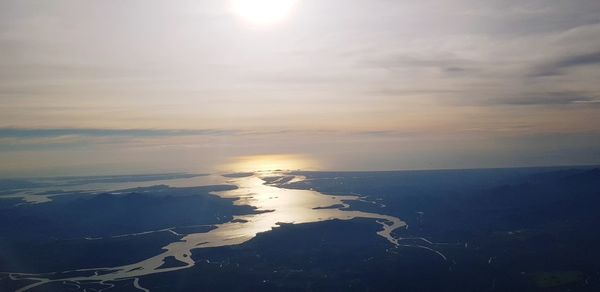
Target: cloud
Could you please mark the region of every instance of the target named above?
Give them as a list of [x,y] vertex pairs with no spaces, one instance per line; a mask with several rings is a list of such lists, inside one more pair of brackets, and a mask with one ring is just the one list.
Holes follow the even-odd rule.
[[368,67],[376,67],[391,70],[404,69],[408,70],[423,69],[432,69],[449,74],[456,74],[473,73],[479,71],[480,64],[478,62],[471,60],[462,58],[458,58],[450,55],[446,56],[417,56],[405,54],[393,54],[386,56],[381,56],[363,61],[362,64]]
[[583,54],[567,56],[551,62],[546,63],[535,68],[532,75],[538,77],[558,75],[562,74],[562,71],[573,67],[591,65],[600,65],[600,51],[591,53]]
[[484,104],[497,105],[509,105],[522,106],[543,105],[552,106],[586,104],[586,105],[595,104],[600,104],[600,98],[575,92],[548,92],[546,93],[535,93],[522,95],[518,95],[500,98],[495,98],[484,101]]
[[239,131],[231,130],[203,129],[198,130],[176,129],[112,129],[90,128],[6,128],[0,128],[0,138],[33,138],[69,136],[102,137],[150,137],[173,136],[217,136],[240,133]]
[[252,133],[239,130],[215,129],[121,129],[99,128],[22,128],[0,127],[0,152],[8,151],[46,150],[72,148],[86,148],[104,145],[121,145],[136,146],[169,145],[175,143],[194,141],[194,143],[206,143],[224,136],[232,137],[246,135]]

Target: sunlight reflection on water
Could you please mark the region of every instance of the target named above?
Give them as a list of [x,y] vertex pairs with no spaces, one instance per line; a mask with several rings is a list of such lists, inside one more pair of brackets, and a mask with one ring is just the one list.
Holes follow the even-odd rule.
[[[376,219],[377,223],[381,224],[382,228],[377,234],[387,240],[394,246],[399,246],[398,239],[391,235],[393,231],[406,225],[401,219],[392,216],[345,209],[348,205],[347,201],[359,200],[358,196],[353,195],[343,196],[330,196],[312,190],[288,189],[266,184],[261,177],[291,175],[283,171],[273,171],[274,168],[302,167],[307,162],[299,159],[293,160],[286,160],[279,156],[271,156],[255,166],[261,168],[261,172],[255,172],[246,176],[229,178],[226,183],[237,186],[237,189],[213,193],[221,197],[238,199],[233,204],[254,206],[259,213],[246,215],[235,216],[233,221],[215,225],[216,228],[204,233],[195,233],[184,236],[180,241],[174,242],[164,247],[164,252],[139,262],[117,267],[100,269],[83,269],[75,271],[97,272],[103,270],[110,269],[110,273],[55,279],[46,278],[41,275],[20,275],[19,278],[38,281],[17,291],[24,291],[49,282],[66,281],[85,281],[89,283],[102,283],[124,279],[137,279],[141,276],[189,268],[196,264],[191,253],[193,249],[236,245],[241,244],[255,237],[258,233],[271,231],[282,223],[291,223],[295,224],[324,221],[336,219],[341,220],[349,220],[355,218],[369,218]],[[184,264],[182,266],[167,268],[161,268],[168,257],[173,257]],[[246,165],[250,167],[252,161],[260,161],[255,157],[240,160],[240,166]],[[240,167],[237,171],[246,171],[251,169]],[[295,180],[303,180],[302,176],[295,176]]]

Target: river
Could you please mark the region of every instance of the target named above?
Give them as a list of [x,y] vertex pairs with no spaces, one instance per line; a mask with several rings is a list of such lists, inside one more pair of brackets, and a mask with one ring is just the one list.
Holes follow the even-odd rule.
[[[388,240],[392,246],[399,246],[398,239],[392,235],[393,230],[407,226],[405,222],[396,217],[359,211],[343,210],[348,206],[347,202],[361,199],[356,195],[340,196],[327,195],[311,190],[301,190],[280,188],[272,185],[265,184],[258,173],[250,176],[227,179],[227,183],[237,186],[234,190],[213,193],[223,198],[236,198],[233,204],[254,206],[259,213],[234,217],[232,221],[226,223],[215,225],[216,228],[204,233],[195,233],[184,236],[180,241],[174,242],[164,247],[164,252],[139,262],[121,266],[74,270],[73,272],[87,274],[64,278],[57,278],[50,276],[54,273],[44,274],[32,274],[10,273],[11,279],[26,279],[37,281],[16,291],[26,291],[32,288],[52,282],[75,283],[83,287],[86,283],[91,284],[102,284],[110,287],[112,281],[132,280],[136,288],[147,292],[139,278],[147,275],[185,269],[193,267],[195,263],[191,256],[192,250],[202,248],[227,246],[241,244],[255,237],[258,233],[266,232],[278,227],[280,223],[288,223],[297,224],[333,220],[349,220],[355,218],[373,218],[383,227],[376,234]],[[168,257],[173,257],[184,264],[176,267],[161,268]],[[305,178],[297,176],[291,181],[298,181]]]

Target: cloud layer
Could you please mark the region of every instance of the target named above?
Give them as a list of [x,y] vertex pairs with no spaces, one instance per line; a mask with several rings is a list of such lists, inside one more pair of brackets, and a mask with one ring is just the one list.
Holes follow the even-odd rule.
[[[357,157],[363,142],[371,150],[395,146],[403,149],[389,149],[385,156],[416,155],[415,161],[402,163],[372,152],[372,163],[364,162],[365,169],[492,165],[519,151],[527,152],[513,164],[540,164],[539,160],[526,160],[535,156],[533,144],[542,152],[553,144],[534,144],[529,137],[554,137],[560,145],[559,161],[548,156],[546,163],[577,162],[599,163],[597,144],[590,142],[600,130],[600,4],[597,0],[455,1],[302,0],[286,20],[269,26],[251,26],[232,13],[228,1],[98,1],[59,0],[48,2],[12,0],[0,2],[0,152],[6,173],[19,166],[15,152],[29,151],[41,161],[48,158],[58,164],[97,164],[91,157],[109,156],[126,148],[210,148],[214,157],[274,152],[304,152],[331,159],[334,166],[345,167],[345,158],[334,155],[338,149],[347,149],[347,157]],[[490,161],[464,155],[463,162],[442,162],[462,151],[460,147],[496,157]],[[75,158],[59,151],[61,147],[90,153]],[[438,145],[455,144],[455,148],[441,147],[422,153],[434,139]],[[581,138],[569,145],[559,135],[574,135]],[[138,161],[156,159],[160,151]],[[27,169],[36,169],[34,160]],[[493,140],[505,144],[491,146]],[[319,150],[310,145],[322,144]]]

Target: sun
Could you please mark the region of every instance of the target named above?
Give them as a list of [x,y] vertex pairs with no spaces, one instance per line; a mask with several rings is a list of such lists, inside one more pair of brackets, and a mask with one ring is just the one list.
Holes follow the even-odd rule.
[[233,11],[238,15],[248,21],[255,24],[269,24],[281,21],[289,15],[294,6],[299,0],[231,0]]

